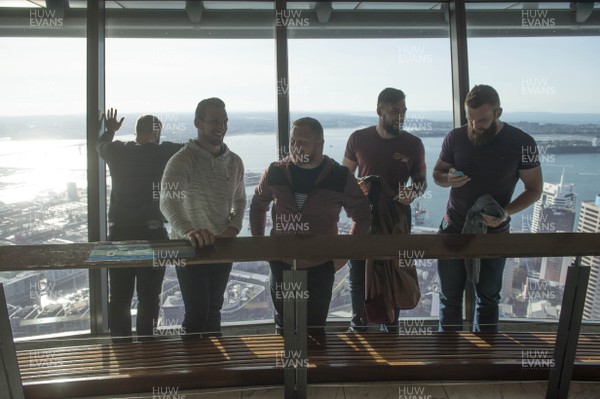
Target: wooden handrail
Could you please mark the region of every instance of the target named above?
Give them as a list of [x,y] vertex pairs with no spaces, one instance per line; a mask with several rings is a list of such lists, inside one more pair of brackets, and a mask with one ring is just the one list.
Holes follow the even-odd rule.
[[[214,246],[198,250],[195,257],[186,259],[186,265],[231,261],[253,261],[257,260],[292,259],[385,258],[489,258],[498,257],[581,256],[600,255],[600,234],[586,233],[550,233],[552,234],[428,235],[376,236],[301,236],[219,239]],[[103,243],[49,245],[13,246],[0,247],[0,271],[19,270],[90,268],[133,266],[147,266],[151,260],[118,262],[110,261],[86,262],[92,250]],[[579,335],[579,331],[570,329],[574,322],[561,320],[558,336]],[[583,308],[582,302],[576,306],[563,300],[563,309],[572,312]],[[325,367],[320,373],[325,373],[327,378],[334,378],[336,368]],[[580,278],[571,276],[567,278],[571,288],[581,285]],[[430,373],[432,366],[456,368],[454,359],[450,365],[429,364],[426,373]],[[556,380],[567,387],[571,377],[569,373],[565,378]],[[243,384],[248,375],[246,370],[236,377]],[[112,391],[115,387],[112,380],[109,388],[103,380],[97,383]],[[564,366],[562,356],[557,361],[561,377]],[[262,378],[271,378],[272,373],[260,369]],[[490,364],[489,374],[498,372],[498,365]],[[147,375],[141,375],[143,381],[156,382],[154,375],[149,381]],[[132,390],[130,377],[121,381]],[[181,375],[182,380],[178,386],[185,387],[189,382]],[[570,268],[569,272],[586,270],[589,275],[588,268]],[[515,376],[522,372],[517,359]],[[567,366],[572,368],[574,362],[569,358]],[[572,345],[571,352],[575,355],[576,346]],[[328,353],[324,353],[326,363],[329,359]],[[471,361],[466,361],[465,366],[471,367]],[[168,375],[170,382],[174,376]],[[285,335],[284,340],[292,339]]]
[[[372,258],[387,259],[400,257],[429,259],[438,258],[464,258],[589,256],[600,255],[600,234],[590,233],[548,233],[542,234],[423,235],[419,234],[386,236],[382,235],[362,236],[289,236],[267,237],[241,237],[233,239],[218,239],[214,246],[197,250],[197,257],[186,259],[187,265],[221,262],[267,260],[318,259],[351,259]],[[86,262],[90,251],[96,246],[108,242],[95,243],[0,246],[0,271],[119,267],[125,263],[129,266],[147,266],[150,261],[130,261],[117,263],[104,261]]]

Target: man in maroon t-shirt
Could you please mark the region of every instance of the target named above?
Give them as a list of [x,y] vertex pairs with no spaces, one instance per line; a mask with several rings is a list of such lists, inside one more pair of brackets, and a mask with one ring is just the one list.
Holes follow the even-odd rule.
[[[407,132],[402,129],[406,112],[405,94],[400,90],[392,88],[386,88],[379,95],[377,105],[378,125],[355,131],[349,138],[342,164],[347,167],[353,174],[358,169],[358,177],[373,175],[379,175],[387,185],[399,193],[394,198],[397,202],[397,212],[403,213],[410,225],[411,218],[410,203],[417,197],[423,194],[426,188],[426,168],[424,156],[424,147],[421,139]],[[364,317],[365,285],[365,260],[350,260],[350,287],[352,303],[352,310],[351,331],[365,331],[367,323]],[[406,186],[410,177],[412,186]],[[391,326],[387,331],[394,331]]]
[[[491,86],[477,85],[468,93],[465,103],[468,124],[451,131],[444,140],[439,158],[434,168],[433,176],[435,183],[442,187],[451,187],[447,208],[440,227],[440,234],[461,234],[469,210],[480,196],[488,194],[504,209],[506,217],[499,218],[481,213],[482,221],[487,227],[487,233],[509,233],[509,216],[528,207],[538,199],[542,192],[543,180],[535,140],[524,132],[499,120],[502,111],[498,94]],[[499,305],[505,259],[481,259],[479,280],[476,284],[476,308],[474,330],[480,332],[498,332]],[[440,331],[462,331],[462,305],[467,273],[462,259],[439,259],[438,270],[441,285],[440,302]],[[525,191],[511,201],[518,180],[523,182]]]

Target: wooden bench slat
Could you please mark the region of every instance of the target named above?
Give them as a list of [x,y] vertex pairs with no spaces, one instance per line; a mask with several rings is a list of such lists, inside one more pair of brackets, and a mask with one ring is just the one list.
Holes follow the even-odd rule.
[[[18,359],[27,399],[82,397],[87,392],[96,395],[119,393],[151,392],[154,386],[178,386],[181,390],[245,385],[278,384],[283,383],[283,369],[277,366],[277,359],[283,353],[283,338],[277,335],[209,338],[188,341],[174,340],[151,341],[139,343],[99,344],[43,349],[49,353],[56,364],[41,368],[30,357],[35,351],[18,351]],[[357,375],[364,381],[410,379],[472,379],[544,379],[548,377],[549,369],[523,369],[523,351],[544,351],[553,357],[555,333],[513,333],[485,334],[461,333],[451,334],[432,332],[431,335],[414,336],[386,334],[329,334],[319,341],[308,339],[309,382],[342,382],[355,380]],[[600,334],[582,334],[579,341],[574,376],[581,379],[597,378],[600,373]]]

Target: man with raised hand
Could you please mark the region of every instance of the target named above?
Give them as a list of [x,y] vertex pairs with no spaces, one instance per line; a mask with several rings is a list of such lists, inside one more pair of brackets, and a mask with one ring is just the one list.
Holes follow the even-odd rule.
[[[107,110],[105,121],[106,131],[100,137],[96,145],[96,150],[109,166],[112,180],[108,218],[109,224],[108,239],[112,241],[131,240],[168,240],[168,235],[164,225],[164,217],[160,212],[158,199],[160,183],[165,165],[172,155],[182,148],[181,144],[166,142],[160,143],[162,125],[159,119],[151,115],[140,116],[136,121],[135,134],[135,141],[122,142],[114,139],[115,133],[120,128],[124,118],[118,120],[116,108]],[[126,337],[132,335],[131,314],[130,310],[134,287],[137,291],[138,305],[136,321],[136,331],[138,336],[151,336],[158,319],[162,283],[165,271],[164,267],[117,267],[109,269],[109,329],[112,337]]]

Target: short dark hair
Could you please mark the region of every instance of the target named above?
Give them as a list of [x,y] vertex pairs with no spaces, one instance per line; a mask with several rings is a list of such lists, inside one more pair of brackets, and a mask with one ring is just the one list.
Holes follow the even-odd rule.
[[298,119],[293,122],[292,127],[307,127],[313,130],[317,135],[318,140],[324,140],[324,133],[323,128],[320,122],[314,118],[308,117],[304,117]]
[[136,135],[145,134],[153,134],[158,131],[162,130],[162,124],[160,120],[156,117],[152,115],[141,115],[136,121],[135,131]]
[[381,91],[378,97],[377,106],[381,107],[385,105],[392,104],[405,99],[406,98],[405,93],[401,90],[393,88],[388,87]]
[[203,120],[206,115],[206,109],[211,106],[221,108],[225,108],[225,103],[221,99],[214,97],[208,98],[203,100],[198,103],[195,113],[195,119]]
[[465,105],[471,108],[475,109],[480,107],[485,104],[489,104],[495,109],[500,108],[500,101],[499,96],[496,90],[492,87],[488,85],[475,85],[470,91],[467,95],[465,101]]

